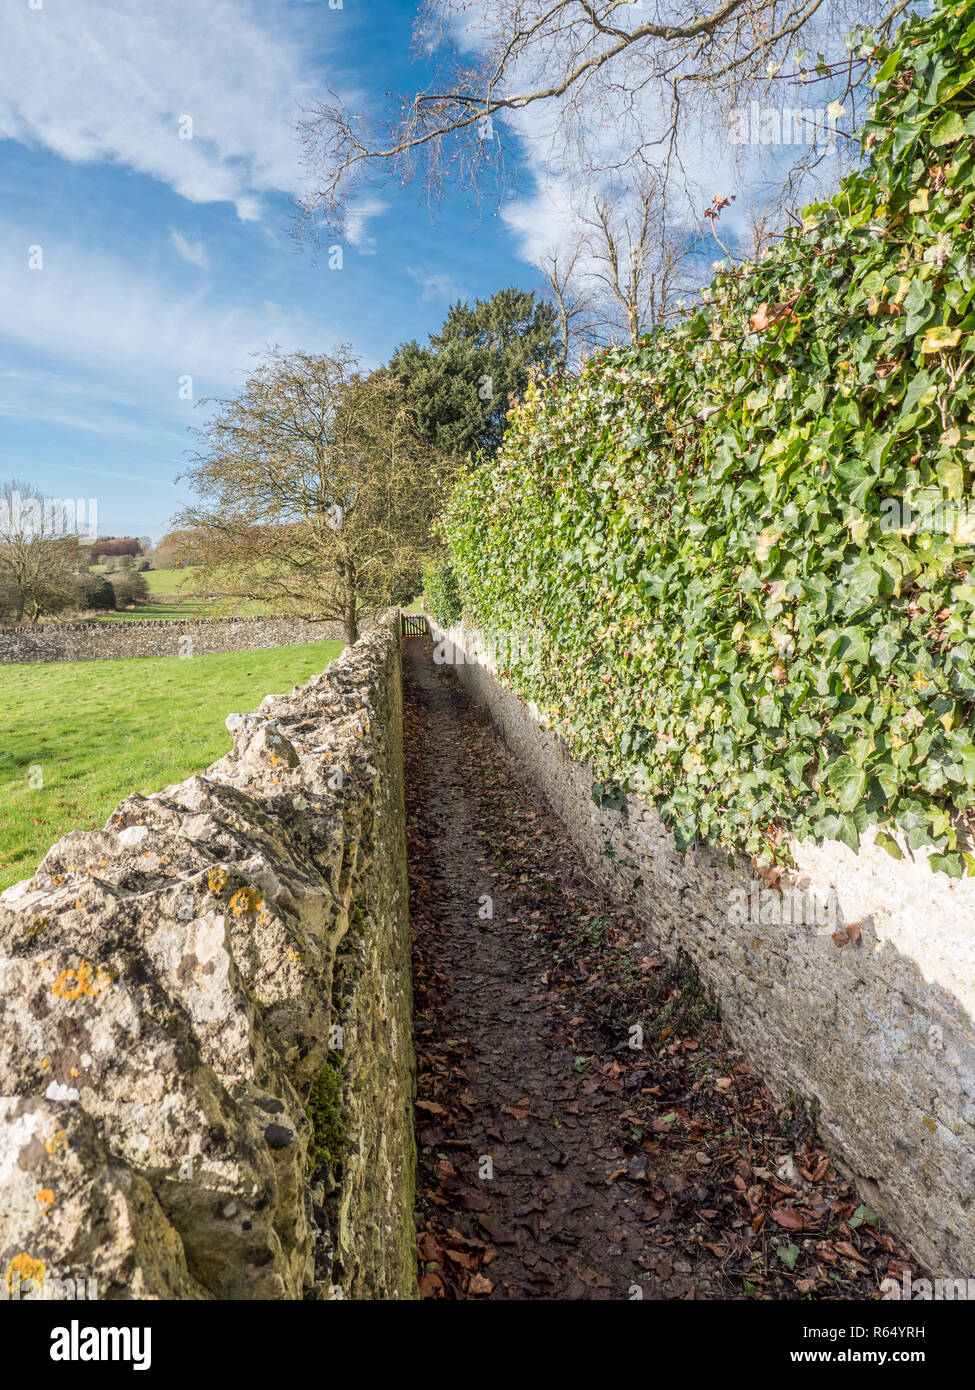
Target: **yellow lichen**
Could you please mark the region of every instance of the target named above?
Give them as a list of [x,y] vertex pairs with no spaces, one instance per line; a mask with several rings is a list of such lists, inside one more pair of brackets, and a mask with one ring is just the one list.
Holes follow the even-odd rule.
[[236,891],[230,899],[231,910],[238,915],[255,912],[261,907],[261,896],[258,890],[249,886],[245,886]]
[[42,1284],[46,1271],[46,1267],[42,1261],[31,1256],[25,1252],[21,1252],[10,1261],[6,1277],[8,1288],[13,1291],[15,1273],[18,1277],[21,1284],[29,1278]]
[[226,871],[222,868],[214,868],[209,871],[208,878],[208,887],[211,892],[218,893],[222,891],[226,887],[228,876]]
[[55,995],[68,1000],[73,1000],[85,995],[96,997],[106,991],[113,981],[113,973],[104,967],[94,966],[87,960],[83,960],[77,971],[73,969],[63,970],[51,988]]
[[49,1208],[54,1205],[54,1197],[53,1190],[49,1188],[40,1189],[36,1194],[36,1199]]
[[45,1144],[45,1148],[48,1154],[52,1155],[60,1148],[67,1147],[67,1140],[65,1132],[62,1128],[56,1132]]

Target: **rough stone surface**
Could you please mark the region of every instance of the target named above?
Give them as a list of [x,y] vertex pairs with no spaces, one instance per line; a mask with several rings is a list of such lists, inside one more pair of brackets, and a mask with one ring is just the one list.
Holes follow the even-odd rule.
[[857,855],[838,842],[793,844],[796,869],[771,888],[756,878],[749,862],[699,847],[682,857],[651,804],[631,795],[620,812],[597,808],[592,799],[593,771],[571,758],[564,744],[541,725],[536,711],[496,680],[476,634],[459,626],[441,638],[434,655],[456,662],[461,683],[489,712],[507,742],[565,824],[602,885],[628,906],[666,956],[689,955],[721,1005],[723,1022],[773,1085],[816,1104],[820,1128],[883,1218],[939,1277],[969,1278],[975,1269],[975,882],[948,880],[906,849],[900,862],[870,843]]
[[[268,695],[254,715],[230,716],[235,749],[204,773],[149,797],[131,796],[119,805],[102,832],[72,832],[50,849],[34,877],[0,894],[0,1191],[0,1276],[42,1268],[50,1279],[97,1279],[99,1298],[194,1298],[409,1297],[414,1295],[411,989],[402,774],[399,614],[392,613],[322,674],[289,695]],[[313,1207],[307,1096],[328,1058],[338,1057],[346,1115],[334,1202]]]
[[57,623],[0,628],[0,662],[62,662],[156,656],[182,656],[278,647],[342,638],[342,625],[331,621],[281,617],[253,617],[174,620],[154,619],[75,623]]

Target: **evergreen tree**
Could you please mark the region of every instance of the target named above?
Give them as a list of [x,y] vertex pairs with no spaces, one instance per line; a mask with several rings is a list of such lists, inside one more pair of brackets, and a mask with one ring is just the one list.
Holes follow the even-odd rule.
[[510,287],[497,292],[490,300],[477,300],[472,307],[459,301],[451,307],[440,333],[431,336],[425,348],[413,340],[399,347],[390,362],[388,372],[401,380],[423,438],[442,456],[465,456],[477,449],[492,455],[501,443],[510,396],[522,396],[532,367],[547,367],[560,357],[555,309],[532,292]]

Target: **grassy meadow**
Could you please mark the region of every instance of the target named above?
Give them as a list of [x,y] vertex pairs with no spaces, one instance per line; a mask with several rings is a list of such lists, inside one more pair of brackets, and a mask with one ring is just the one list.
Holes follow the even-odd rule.
[[[227,609],[218,602],[213,602],[195,591],[197,567],[189,566],[176,569],[145,570],[141,577],[146,581],[150,596],[147,601],[127,610],[99,614],[97,620],[103,622],[133,621],[150,618],[183,620],[192,618],[226,615]],[[243,601],[234,606],[233,612],[242,616],[255,616],[266,612],[266,605],[256,601]],[[94,566],[95,572],[104,572],[103,567]]]
[[229,750],[232,742],[224,721],[230,711],[249,712],[270,692],[287,692],[322,670],[343,648],[338,640],[262,650],[180,657],[143,658],[90,662],[0,664],[0,889],[31,875],[48,847],[69,829],[100,829],[117,802],[132,791],[150,793],[199,771]]

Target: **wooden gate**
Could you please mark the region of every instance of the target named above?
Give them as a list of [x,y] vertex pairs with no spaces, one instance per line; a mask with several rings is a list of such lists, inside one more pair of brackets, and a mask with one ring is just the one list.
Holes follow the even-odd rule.
[[402,624],[402,632],[404,636],[425,636],[427,631],[427,623],[424,615],[408,614],[404,612],[401,616]]

